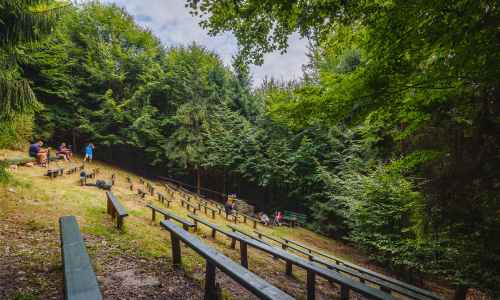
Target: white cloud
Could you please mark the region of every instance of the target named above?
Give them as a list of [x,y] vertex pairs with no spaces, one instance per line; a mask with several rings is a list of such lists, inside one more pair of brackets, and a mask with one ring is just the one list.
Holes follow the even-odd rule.
[[[231,33],[224,33],[223,35],[215,37],[209,36],[207,32],[198,25],[199,19],[189,14],[189,9],[184,6],[185,2],[181,0],[104,0],[108,3],[115,3],[120,6],[125,8],[134,18],[139,24],[150,29],[167,46],[184,45],[192,43],[193,41],[215,52],[221,57],[225,64],[230,65],[232,56],[237,52],[237,43],[234,37]],[[263,66],[252,66],[251,69],[254,79],[254,84],[258,86],[265,77],[273,77],[279,79],[288,80],[300,78],[302,73],[301,68],[302,64],[306,63],[306,51],[307,41],[295,35],[290,39],[290,45],[286,54],[273,53],[265,55],[265,60]]]

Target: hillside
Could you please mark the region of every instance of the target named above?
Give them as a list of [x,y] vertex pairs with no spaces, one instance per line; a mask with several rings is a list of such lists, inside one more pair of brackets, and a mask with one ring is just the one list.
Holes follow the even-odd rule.
[[[125,221],[125,228],[122,233],[114,227],[111,218],[106,213],[106,197],[104,191],[90,186],[80,187],[77,173],[51,179],[43,175],[46,169],[38,167],[22,167],[12,172],[13,182],[0,189],[0,282],[8,283],[0,293],[0,299],[62,299],[63,276],[61,266],[58,218],[65,215],[75,215],[79,223],[105,299],[203,299],[204,261],[191,250],[183,247],[184,272],[173,270],[169,234],[158,225],[158,220],[152,223],[150,210],[144,206],[149,203],[161,206],[156,197],[148,196],[142,200],[135,191],[130,191],[126,178],[130,177],[135,186],[144,188],[139,183],[139,177],[112,166],[97,162],[86,166],[87,169],[100,168],[98,179],[110,179],[113,173],[116,177],[116,183],[112,190],[128,210],[130,215]],[[248,253],[250,270],[298,299],[304,298],[305,272],[294,268],[294,278],[285,276],[283,262],[250,248]],[[342,258],[384,273],[382,269],[369,265],[366,258],[350,247],[302,228],[265,228],[260,225],[259,230],[270,235],[289,238],[310,245]],[[235,261],[239,261],[239,250],[230,250],[228,239],[219,235],[214,240],[203,226],[198,228],[197,234],[206,243],[218,249]],[[228,299],[254,299],[252,295],[220,273],[218,279]],[[318,278],[317,283],[317,299],[337,298],[339,293],[338,288]],[[169,209],[180,216],[187,216],[187,210],[180,205],[181,194],[177,192]],[[199,211],[198,215],[210,222],[225,226],[227,221],[219,215],[213,220]],[[77,159],[73,162],[53,163],[65,168],[81,165],[81,160]],[[166,191],[160,182],[149,180],[160,191]],[[248,232],[253,231],[250,225],[238,224],[239,228]],[[2,151],[8,156],[20,156],[20,153]],[[448,291],[438,289],[439,294]]]

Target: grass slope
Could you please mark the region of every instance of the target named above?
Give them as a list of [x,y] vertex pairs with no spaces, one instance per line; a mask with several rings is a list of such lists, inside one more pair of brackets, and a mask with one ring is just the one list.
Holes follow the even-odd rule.
[[[100,168],[100,173],[96,178],[109,180],[112,174],[117,175],[113,192],[130,213],[125,220],[125,232],[116,231],[111,219],[106,213],[106,199],[105,192],[94,187],[80,187],[77,173],[50,180],[44,175],[45,169],[24,167],[12,172],[13,181],[0,189],[0,286],[0,299],[62,299],[63,282],[61,264],[58,227],[58,217],[65,215],[76,215],[100,283],[105,299],[203,299],[204,260],[190,249],[182,247],[184,272],[172,270],[169,233],[159,227],[158,220],[152,223],[150,210],[145,207],[149,202],[162,207],[156,197],[148,196],[143,200],[136,194],[136,188],[141,186],[138,177],[115,167],[100,163],[91,163],[86,169]],[[305,298],[305,272],[294,267],[294,279],[284,276],[284,263],[258,251],[248,248],[250,270],[298,299]],[[260,226],[259,230],[274,236],[286,237],[312,246],[367,267],[367,260],[352,248],[302,228],[264,228]],[[196,233],[206,242],[234,260],[239,262],[239,249],[229,249],[229,240],[219,234],[214,241],[206,227],[201,226]],[[227,299],[255,299],[250,294],[220,272],[217,277]],[[317,279],[317,299],[338,298],[338,288],[321,279]],[[176,193],[170,210],[181,216],[186,216],[188,211],[180,205],[181,194]],[[199,211],[200,216],[215,224],[226,226],[226,221],[220,216],[213,220]],[[67,168],[81,164],[81,160],[73,163],[58,163],[62,167]],[[130,177],[135,186],[134,191],[130,191],[125,177]],[[150,181],[158,191],[166,191],[159,182]],[[19,157],[19,153],[2,151],[0,155]],[[252,233],[251,225],[239,224],[239,228]]]

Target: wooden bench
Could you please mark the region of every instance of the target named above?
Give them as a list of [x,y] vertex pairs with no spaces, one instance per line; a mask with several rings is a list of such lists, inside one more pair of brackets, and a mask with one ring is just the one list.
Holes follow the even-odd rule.
[[271,246],[252,237],[246,236],[237,232],[228,232],[195,216],[190,215],[191,218],[195,218],[199,222],[211,228],[224,234],[232,239],[231,245],[233,249],[236,240],[240,243],[240,257],[241,263],[244,267],[248,267],[247,247],[250,246],[267,253],[286,262],[286,274],[292,276],[292,266],[295,265],[305,269],[307,273],[307,300],[313,300],[315,297],[315,279],[316,275],[320,276],[328,280],[341,286],[341,300],[347,300],[349,297],[349,291],[351,290],[373,299],[379,299],[392,300],[396,299],[386,292],[368,286],[362,283],[341,275],[336,271],[321,267],[314,263],[296,255],[290,253],[285,250]]
[[196,230],[198,227],[198,223],[200,223],[206,226],[211,229],[211,234],[212,238],[216,239],[216,234],[217,232],[221,233],[225,235],[229,238],[231,239],[231,245],[230,247],[234,249],[236,244],[236,239],[232,236],[231,232],[228,231],[214,224],[212,224],[196,216],[197,215],[188,214],[188,218],[189,216],[192,220],[193,219],[195,226]]
[[253,229],[257,229],[257,224],[264,224],[264,222],[260,220],[255,218],[242,213],[237,212],[239,213],[237,214],[243,217],[243,223],[246,223],[248,218],[251,222],[252,220],[253,226],[252,224]]
[[117,223],[116,224],[118,229],[121,229],[123,225],[123,219],[128,216],[128,214],[126,210],[118,200],[113,194],[113,193],[108,191],[107,193],[106,191],[107,199],[107,213],[111,215],[114,220],[116,218]]
[[69,169],[66,171],[66,174],[69,175],[77,172],[78,171],[78,167],[73,167]]
[[49,169],[45,175],[52,179],[58,176],[62,176],[64,173],[64,169],[62,168],[58,168],[56,169]]
[[143,189],[138,188],[137,190],[137,194],[143,199],[145,198],[146,194],[147,193],[142,190]]
[[64,292],[66,300],[101,300],[102,296],[100,291],[99,286],[83,241],[78,224],[74,216],[64,216],[59,219],[60,230],[61,252],[64,276]]
[[36,158],[30,157],[12,157],[14,158],[9,158],[4,160],[0,160],[0,164],[1,163],[8,166],[9,165],[23,165],[29,163],[36,163]]
[[232,216],[232,221],[236,224],[238,221],[238,214],[236,213],[232,214],[234,213],[227,213],[225,210],[224,212],[226,220],[229,220],[229,222]]
[[[369,282],[378,286],[383,290],[387,292],[394,292],[405,296],[409,298],[422,300],[426,299],[441,300],[443,298],[427,290],[411,285],[390,277],[356,265],[333,256],[311,248],[301,243],[285,238],[283,239],[287,247],[299,252],[302,250],[289,245],[292,244],[304,249],[302,253],[310,257],[310,260],[342,273],[344,273],[357,278],[362,282]],[[318,255],[335,261],[335,263],[321,259]]]
[[152,220],[155,221],[156,217],[156,213],[159,213],[163,215],[165,220],[173,219],[174,220],[178,222],[183,226],[184,230],[189,230],[189,228],[196,228],[196,224],[190,221],[180,217],[175,214],[162,209],[154,206],[155,205],[149,204],[146,207],[150,208],[152,211]]
[[194,215],[195,213],[196,215],[196,213],[199,209],[189,202],[184,200],[181,200],[181,206],[183,207],[187,207],[185,208],[189,211],[192,211]]
[[172,253],[174,266],[181,267],[182,261],[180,242],[181,241],[203,257],[206,261],[205,295],[204,299],[211,300],[215,300],[219,298],[217,294],[216,273],[217,268],[256,296],[260,299],[275,300],[291,300],[295,299],[243,267],[239,265],[215,249],[205,244],[200,240],[188,232],[183,230],[171,222],[167,221],[162,221],[160,225],[170,232],[172,244]]
[[201,204],[200,206],[200,210],[202,207],[206,215],[207,213],[208,215],[208,211],[212,212],[211,213],[212,219],[215,219],[215,216],[218,211],[219,215],[221,211],[207,206],[206,204]]
[[307,218],[306,215],[289,211],[284,211],[283,220],[283,221],[288,222],[289,222],[291,227],[293,227],[297,224],[301,224],[302,225],[306,223],[307,222]]
[[165,203],[166,201],[167,205],[167,208],[171,207],[170,206],[170,202],[171,204],[172,200],[166,198],[162,193],[158,192],[157,191],[158,199],[161,203]]

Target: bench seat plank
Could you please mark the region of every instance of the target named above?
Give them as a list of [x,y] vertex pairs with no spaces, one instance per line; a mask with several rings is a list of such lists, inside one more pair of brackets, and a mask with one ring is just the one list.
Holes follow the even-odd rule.
[[114,195],[110,192],[106,192],[109,200],[111,201],[117,213],[120,217],[124,217],[128,216],[128,212],[127,211]]
[[61,248],[64,272],[65,292],[65,298],[68,300],[101,300],[102,296],[88,255],[80,232],[79,227],[74,216],[64,216],[59,219],[60,227]]

